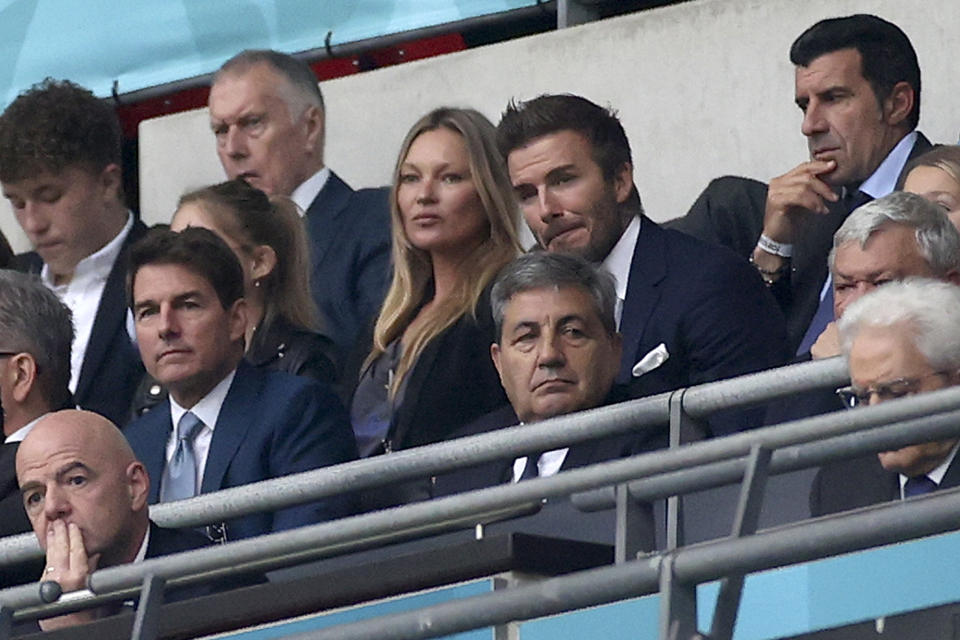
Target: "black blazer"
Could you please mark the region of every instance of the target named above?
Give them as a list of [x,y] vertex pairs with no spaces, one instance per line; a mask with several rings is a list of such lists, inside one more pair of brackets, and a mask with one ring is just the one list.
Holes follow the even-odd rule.
[[391,449],[403,449],[446,440],[452,432],[488,412],[509,403],[490,355],[490,345],[496,340],[487,287],[477,303],[475,319],[468,313],[429,343],[410,372],[402,403],[395,413],[388,437]]
[[[15,458],[19,443],[0,444],[0,537],[32,532],[32,527],[25,513],[16,475]],[[3,567],[0,571],[0,589],[37,580],[43,567],[43,561],[38,559]]]
[[[866,455],[825,465],[819,469],[814,479],[809,499],[811,515],[815,517],[900,499],[899,474],[883,470],[876,453]],[[941,489],[960,486],[960,455],[951,462],[940,485]]]
[[[127,333],[126,321],[127,315],[126,280],[129,247],[149,230],[142,222],[136,219],[108,276],[95,318],[74,396],[77,406],[101,414],[120,427],[126,425],[132,400],[144,371],[139,352]],[[40,273],[43,263],[38,254],[31,252],[16,256],[16,268],[25,272]]]
[[[754,269],[727,249],[706,243],[674,230],[663,229],[644,216],[631,266],[620,329],[623,339],[623,356],[617,382],[629,386],[630,397],[640,397],[774,367],[783,363],[786,357],[784,319],[775,301]],[[720,417],[710,422],[715,435],[759,425],[762,420],[762,411]],[[632,368],[642,357],[663,343],[670,356],[661,366],[639,377],[632,377]]]
[[332,171],[328,181],[307,210],[305,221],[311,245],[311,290],[324,322],[323,331],[333,339],[341,359],[351,353],[360,334],[377,314],[385,294],[390,272],[390,218],[387,188],[353,190]]
[[[502,484],[512,480],[514,457],[458,470],[432,479],[434,496],[439,497]],[[605,439],[580,443],[571,446],[561,466],[562,471],[629,456],[637,451],[638,439],[636,435],[627,434]],[[519,421],[512,407],[508,404],[483,416],[451,435],[451,439],[476,435],[517,425]],[[602,406],[616,403],[628,399],[625,388],[614,386]]]
[[[684,217],[667,222],[665,226],[687,233],[705,241],[726,246],[745,259],[750,256],[762,231],[767,195],[767,184],[744,177],[725,176],[711,181]],[[849,214],[839,203],[827,203],[829,214],[817,217],[819,223],[805,225],[795,241],[789,280],[782,277],[772,289],[786,316],[789,353],[795,352],[819,305],[820,292],[827,277],[827,258],[832,245],[833,235]],[[908,162],[931,148],[930,142],[921,132],[909,155]]]

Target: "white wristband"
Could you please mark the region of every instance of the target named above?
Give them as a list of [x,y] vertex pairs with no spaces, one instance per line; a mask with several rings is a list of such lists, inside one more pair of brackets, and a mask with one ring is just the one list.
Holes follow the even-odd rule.
[[792,244],[781,243],[774,240],[763,234],[761,234],[756,245],[764,251],[771,254],[786,258],[792,257],[793,248]]

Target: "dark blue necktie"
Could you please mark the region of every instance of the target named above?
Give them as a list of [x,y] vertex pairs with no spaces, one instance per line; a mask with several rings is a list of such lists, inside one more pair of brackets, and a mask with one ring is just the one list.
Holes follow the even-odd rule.
[[525,467],[518,481],[528,480],[539,476],[538,463],[540,457],[539,453],[529,454],[527,458]]
[[191,412],[186,412],[181,418],[177,427],[177,445],[173,456],[167,465],[163,475],[160,499],[162,503],[189,498],[196,495],[196,482],[197,464],[193,442],[203,425],[199,418]]
[[937,489],[938,485],[926,475],[921,475],[908,478],[904,486],[904,497],[906,498],[929,493]]
[[[820,302],[814,315],[803,337],[795,355],[802,355],[808,352],[829,323],[834,319],[833,303],[834,303],[832,282]],[[858,190],[849,190],[842,199],[842,203],[848,214],[853,212],[857,208],[874,199],[870,195]]]

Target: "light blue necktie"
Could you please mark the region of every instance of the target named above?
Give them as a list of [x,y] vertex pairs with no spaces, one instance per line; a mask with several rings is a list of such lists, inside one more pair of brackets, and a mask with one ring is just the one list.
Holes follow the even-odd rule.
[[167,502],[189,498],[196,495],[196,483],[197,465],[193,442],[203,425],[199,418],[191,412],[187,412],[181,417],[177,429],[177,445],[173,456],[167,465],[163,475],[160,502]]

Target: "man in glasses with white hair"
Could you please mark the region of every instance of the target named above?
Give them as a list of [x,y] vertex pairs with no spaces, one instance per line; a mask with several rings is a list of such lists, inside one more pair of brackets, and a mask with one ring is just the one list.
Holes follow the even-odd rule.
[[[922,278],[911,278],[886,284],[848,306],[838,325],[842,350],[849,363],[851,385],[838,390],[847,407],[855,408],[960,384],[960,287],[946,282]],[[898,449],[841,461],[824,466],[815,478],[810,497],[811,514],[817,516],[928,493],[941,488],[960,486],[960,464],[954,464],[960,439],[953,439],[913,444]]]

